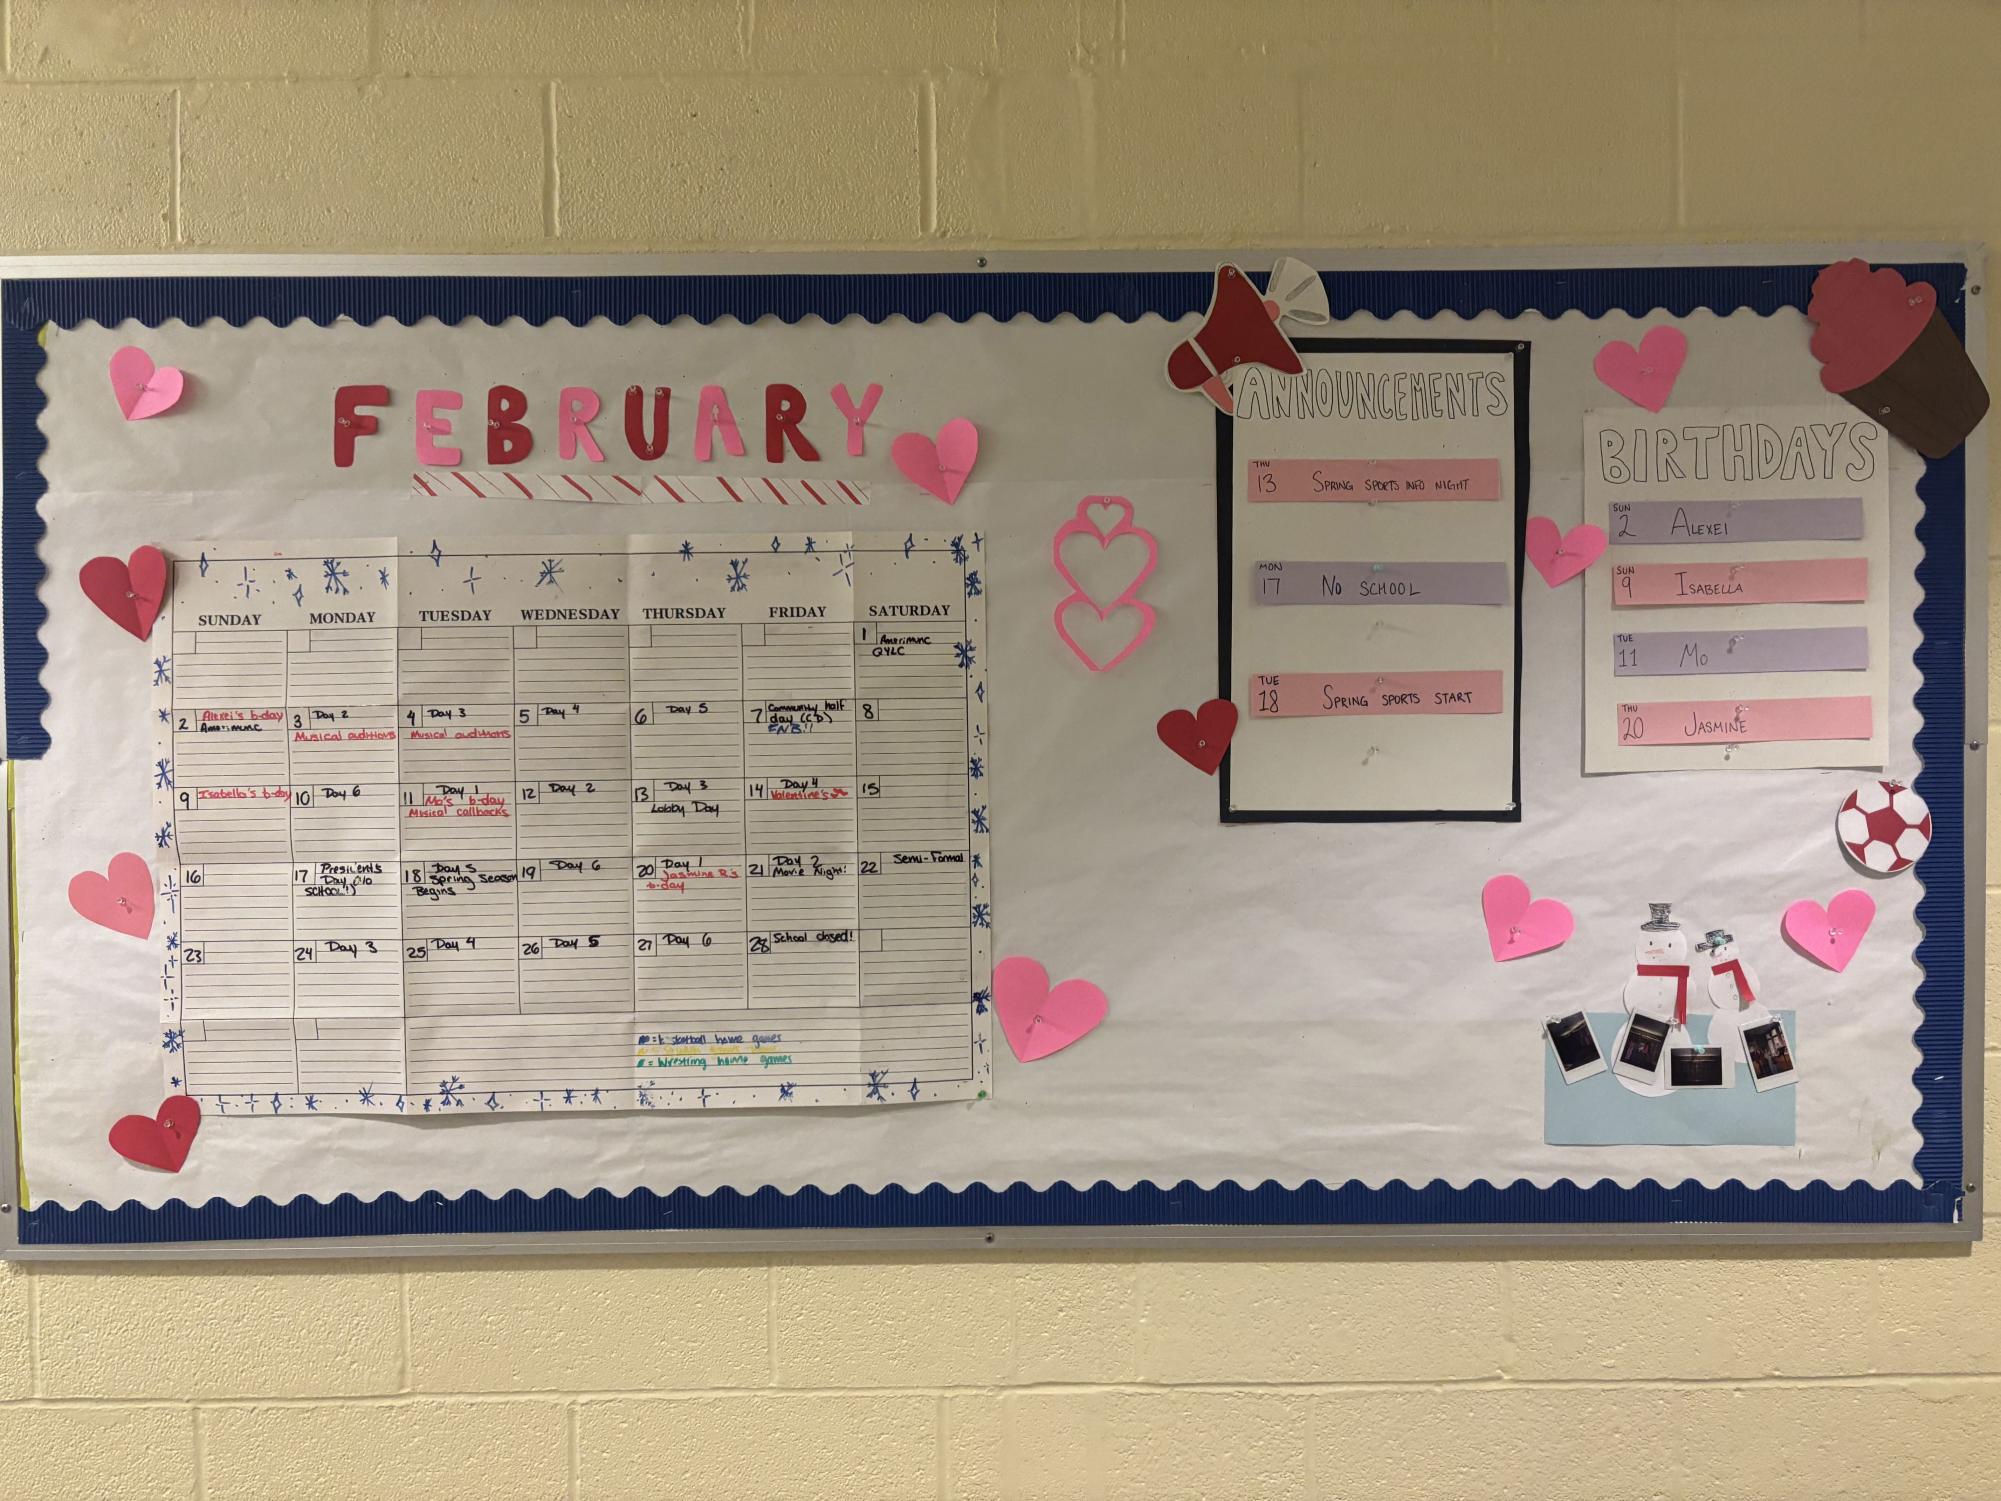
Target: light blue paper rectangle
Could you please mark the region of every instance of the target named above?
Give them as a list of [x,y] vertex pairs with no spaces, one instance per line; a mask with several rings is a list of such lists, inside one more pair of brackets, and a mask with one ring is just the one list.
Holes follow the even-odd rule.
[[[1552,1145],[1795,1145],[1796,1086],[1760,1092],[1754,1088],[1747,1064],[1735,1062],[1732,1088],[1680,1089],[1660,1097],[1639,1096],[1623,1087],[1609,1067],[1626,1013],[1587,1013],[1587,1018],[1608,1066],[1605,1072],[1569,1085],[1546,1041],[1542,1043],[1545,1067],[1545,1141]],[[1695,1046],[1706,1046],[1709,1024],[1718,1017],[1690,1012],[1687,1029]],[[1793,1012],[1776,1012],[1797,1055],[1799,1040]]]

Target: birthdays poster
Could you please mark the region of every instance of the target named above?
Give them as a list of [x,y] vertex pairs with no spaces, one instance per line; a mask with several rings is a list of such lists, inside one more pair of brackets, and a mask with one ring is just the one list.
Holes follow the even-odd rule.
[[1172,1184],[1300,1184],[1855,1183],[1899,1192],[1919,1180],[1920,901],[1945,875],[1920,842],[1957,824],[1957,806],[1916,809],[1922,456],[1824,382],[1805,308],[1651,316],[1363,310],[1340,277],[1270,261],[1193,274],[1196,308],[1089,317],[1093,276],[1061,280],[1064,310],[955,320],[835,306],[786,322],[821,281],[730,277],[743,316],[551,320],[58,317],[37,340],[39,577],[38,670],[8,684],[14,779],[15,1027],[21,1164],[30,1206],[566,1193]]

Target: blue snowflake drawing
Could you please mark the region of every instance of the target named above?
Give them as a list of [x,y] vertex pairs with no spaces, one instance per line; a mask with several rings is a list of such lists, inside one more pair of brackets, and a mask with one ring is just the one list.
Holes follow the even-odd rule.
[[990,904],[984,903],[974,903],[970,911],[970,926],[976,928],[991,928]]
[[591,1103],[596,1104],[601,1103],[601,1088],[593,1088],[591,1092]]
[[469,594],[476,596],[476,584],[481,581],[481,576],[477,575],[473,566],[469,565],[467,576],[463,581],[469,590]]
[[198,567],[200,576],[205,578],[209,569],[210,563],[204,550],[199,556],[198,561]]
[[963,536],[954,536],[950,541],[950,553],[952,560],[955,564],[964,565],[968,560],[968,555],[964,543]]
[[166,724],[170,722],[170,716],[169,711],[163,707],[156,710],[157,722],[161,724]]
[[428,553],[435,567],[441,567],[443,553],[438,541],[434,538]]
[[166,948],[170,954],[177,952],[181,946],[180,935],[176,929],[167,933]]
[[803,554],[807,556],[811,556],[816,555],[816,550],[815,539],[809,535],[804,540]]
[[421,1101],[421,1106],[424,1113],[431,1113],[433,1106],[433,1102],[431,1098],[427,1096]]
[[153,679],[153,686],[171,686],[173,681],[171,674],[171,657],[161,656],[153,659],[152,663]]
[[711,1092],[704,1087],[699,1090],[699,1101],[702,1107],[705,1109],[711,1097]]
[[549,586],[561,591],[559,578],[564,571],[562,560],[553,558],[544,558],[541,562],[535,582],[536,587]]
[[284,577],[286,581],[297,581],[297,576],[296,571],[291,567],[287,567],[284,571]]
[[304,1098],[304,1103],[305,1107],[308,1111],[315,1112],[318,1110],[318,1103],[316,1094],[307,1093]]
[[684,562],[692,559],[694,552],[691,541],[685,539],[678,551],[678,555]]
[[459,1076],[454,1075],[445,1080],[441,1080],[437,1090],[442,1106],[463,1106],[463,1101],[461,1097],[465,1088]]
[[914,533],[912,534],[907,534],[903,546],[903,557],[908,560],[914,549]]
[[372,1084],[361,1087],[357,1096],[358,1103],[364,1106],[373,1106],[375,1101]]
[[389,571],[386,567],[380,567],[377,569],[380,586],[386,590],[390,587],[391,583]]
[[852,590],[855,559],[854,549],[850,546],[841,549],[834,572]]
[[975,780],[983,779],[984,773],[983,759],[977,756],[969,758],[968,767],[968,775],[970,779]]
[[563,1090],[561,1103],[567,1106],[574,1104],[574,1089],[567,1088]]
[[352,592],[347,583],[349,575],[343,561],[336,558],[329,557],[323,559],[323,573],[321,581],[324,593],[346,596]]
[[972,544],[975,551],[983,550],[983,536],[976,531],[972,536]]
[[247,601],[259,587],[257,579],[245,565],[241,571],[241,578],[238,584],[234,587],[241,590]]
[[728,582],[730,592],[747,592],[748,581],[747,559],[736,558],[730,560]]
[[170,872],[164,876],[158,889],[160,894],[166,899],[170,912],[177,913],[180,886],[175,875]]
[[637,1089],[637,1103],[643,1108],[651,1109],[655,1107],[650,1091],[644,1087]]
[[870,1070],[868,1077],[868,1085],[865,1098],[884,1102],[885,1098],[883,1092],[884,1082],[886,1078],[887,1070]]
[[975,990],[972,994],[972,1002],[975,1014],[980,1015],[987,1013],[991,999],[991,988],[982,988]]
[[968,570],[964,576],[965,594],[967,598],[980,597],[983,593],[983,586],[979,570]]
[[181,1076],[177,1075],[170,1075],[169,1082],[171,1087],[177,1089],[183,1084],[183,1080]]
[[172,824],[165,823],[153,832],[157,847],[163,849],[169,847],[172,841]]
[[976,661],[974,648],[969,639],[953,643],[956,663],[962,670],[969,671]]
[[987,809],[985,805],[980,805],[970,810],[972,832],[979,834],[986,834],[990,832],[987,820]]
[[168,1028],[163,1031],[163,1050],[171,1054],[177,1054],[183,1051],[184,1041],[184,1034],[181,1028]]
[[154,788],[164,790],[171,790],[174,785],[171,764],[167,758],[156,759],[155,766],[155,775]]
[[780,1084],[778,1098],[780,1102],[793,1100],[795,1087],[792,1082],[788,1081]]
[[546,1111],[549,1099],[545,1091],[538,1090],[534,1098],[538,1111]]

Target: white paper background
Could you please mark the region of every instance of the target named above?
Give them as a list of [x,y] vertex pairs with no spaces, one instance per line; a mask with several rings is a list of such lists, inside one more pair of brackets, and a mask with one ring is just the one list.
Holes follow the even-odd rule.
[[[1868,882],[1881,912],[1851,969],[1832,975],[1783,948],[1777,924],[1787,902],[1862,883],[1837,851],[1831,821],[1854,773],[1797,771],[1581,776],[1581,595],[1530,579],[1526,594],[1521,825],[1218,825],[1216,786],[1157,745],[1157,716],[1211,696],[1217,665],[1211,409],[1161,382],[1165,323],[931,324],[417,327],[51,330],[46,512],[52,755],[18,767],[22,1112],[27,1170],[35,1201],[185,1198],[694,1186],[1070,1183],[1579,1179],[1914,1181],[1915,880]],[[1025,1068],[1002,1055],[992,1101],[856,1113],[400,1121],[211,1118],[178,1178],[131,1168],[104,1145],[111,1119],[159,1099],[156,948],[82,923],[65,905],[68,875],[150,842],[144,649],[99,618],[74,585],[83,558],[170,536],[662,531],[659,510],[410,499],[410,403],[419,386],[458,386],[472,416],[495,381],[529,392],[541,467],[553,469],[556,388],[588,383],[607,398],[599,434],[617,459],[619,394],[632,381],[676,387],[674,462],[686,467],[697,385],[726,383],[754,455],[730,470],[759,470],[763,382],[798,384],[827,474],[874,481],[877,501],[842,526],[981,531],[988,537],[997,954],[1025,953],[1106,987],[1112,1010],[1102,1030],[1068,1052]],[[1731,926],[1777,1006],[1800,1012],[1799,1144],[1791,1148],[1552,1148],[1542,1142],[1543,1015],[1616,1006],[1647,900],[1671,900],[1690,927]],[[1124,493],[1161,542],[1154,638],[1112,675],[1088,674],[1054,637],[1051,533],[1087,493]],[[1326,333],[1532,340],[1533,513],[1579,521],[1581,412],[1604,402],[1589,360],[1607,337],[1638,338],[1639,320],[1354,318]],[[1818,386],[1801,317],[1680,319],[1692,351],[1675,397],[1689,406],[1814,401]],[[1891,770],[1912,775],[1916,456],[1893,446]],[[1483,881],[1506,869],[1573,906],[1579,930],[1561,950],[1502,967],[1489,960],[1477,902]],[[980,467],[953,512],[893,476],[889,438],[961,413],[982,425]],[[193,395],[168,418],[126,426],[110,400],[104,361],[127,336],[193,373]],[[387,383],[401,400],[352,472],[331,468],[331,390],[355,381]],[[827,387],[885,384],[864,460],[845,460]],[[686,524],[767,533],[813,518],[748,507]]]

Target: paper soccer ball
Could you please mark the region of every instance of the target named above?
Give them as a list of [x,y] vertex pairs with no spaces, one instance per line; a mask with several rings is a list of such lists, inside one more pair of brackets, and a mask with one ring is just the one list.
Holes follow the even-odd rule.
[[1908,869],[1927,851],[1932,835],[1932,818],[1925,802],[1914,790],[1893,782],[1871,781],[1858,786],[1842,804],[1837,817],[1837,835],[1846,852],[1867,871],[1890,875]]

